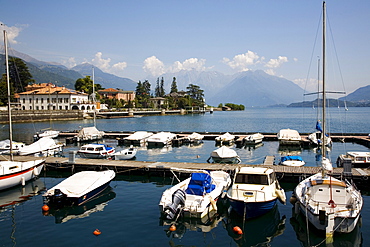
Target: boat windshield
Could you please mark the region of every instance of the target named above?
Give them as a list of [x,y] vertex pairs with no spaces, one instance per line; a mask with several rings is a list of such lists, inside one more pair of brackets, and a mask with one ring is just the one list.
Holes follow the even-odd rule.
[[235,181],[235,183],[242,184],[254,184],[269,185],[268,181],[268,177],[267,175],[253,174],[237,174]]

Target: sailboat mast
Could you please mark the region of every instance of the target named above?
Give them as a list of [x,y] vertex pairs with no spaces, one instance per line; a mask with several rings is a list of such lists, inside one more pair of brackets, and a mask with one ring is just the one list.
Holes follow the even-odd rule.
[[94,78],[94,66],[92,69],[92,77],[93,87],[92,92],[93,102],[94,106],[93,104],[93,108],[94,120],[93,118],[94,123],[94,127],[96,127],[96,119],[95,106],[96,108],[95,103],[95,93]]
[[5,57],[6,63],[6,71],[7,83],[8,109],[9,127],[9,134],[10,148],[10,152],[11,160],[13,160],[13,154],[12,141],[13,143],[12,136],[12,126],[11,103],[11,92],[10,88],[9,69],[8,52],[7,39],[7,35],[6,30],[3,30],[4,42]]
[[323,153],[322,151],[322,155],[324,158],[326,154],[325,150],[326,136],[325,137],[326,131],[326,120],[325,122],[326,114],[326,97],[325,78],[325,71],[326,59],[325,55],[326,43],[326,4],[324,0],[323,5],[323,37],[322,44],[323,42],[322,53],[322,62],[323,66],[322,77],[323,82],[322,91],[322,108],[323,106],[322,115],[322,124],[323,134],[322,147]]

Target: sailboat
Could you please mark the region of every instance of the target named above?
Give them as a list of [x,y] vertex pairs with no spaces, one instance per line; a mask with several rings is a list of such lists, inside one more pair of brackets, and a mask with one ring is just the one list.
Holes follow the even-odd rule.
[[94,126],[90,127],[85,127],[80,130],[77,135],[73,138],[75,142],[85,142],[98,140],[102,139],[105,133],[103,131],[99,131],[96,127],[96,123],[95,100],[94,78],[94,69],[93,67],[92,77],[93,87],[93,91],[92,96],[94,105],[93,109],[94,117],[93,115],[94,122]]
[[[331,174],[333,168],[329,158],[326,157],[325,147],[325,141],[321,143],[323,151],[321,163],[322,167],[322,171],[307,178],[300,182],[294,190],[291,200],[295,207],[295,214],[301,211],[306,218],[315,228],[326,232],[326,244],[333,244],[333,232],[346,233],[352,232],[355,228],[359,221],[363,203],[363,199],[360,192],[356,189],[355,185],[344,179],[340,179],[334,178]],[[322,105],[323,133],[325,133],[325,103],[326,99],[325,82],[325,56],[326,8],[325,2],[323,2],[323,75]],[[323,135],[324,140],[327,136]]]
[[29,161],[22,162],[13,160],[12,129],[11,103],[11,94],[10,89],[9,70],[8,55],[7,46],[7,35],[6,30],[3,30],[4,40],[4,45],[6,61],[7,92],[8,96],[8,108],[9,126],[10,156],[10,160],[4,161],[0,161],[0,190],[2,190],[22,184],[23,186],[28,181],[34,178],[39,175],[44,166],[45,160],[40,159]]

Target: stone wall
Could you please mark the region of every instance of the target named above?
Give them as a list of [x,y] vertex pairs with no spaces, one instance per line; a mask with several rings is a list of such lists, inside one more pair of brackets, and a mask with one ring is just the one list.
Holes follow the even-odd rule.
[[[81,111],[75,110],[77,111],[71,110],[55,110],[51,111],[47,110],[38,110],[40,111],[34,110],[24,110],[26,111],[20,110],[12,110],[12,121],[15,122],[27,122],[40,121],[59,120],[74,120],[83,119],[83,112]],[[7,123],[8,121],[8,112],[6,111],[0,111],[0,123]]]

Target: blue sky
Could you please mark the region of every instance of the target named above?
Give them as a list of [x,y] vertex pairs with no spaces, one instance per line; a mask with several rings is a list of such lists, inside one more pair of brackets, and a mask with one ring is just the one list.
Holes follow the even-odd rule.
[[[106,72],[136,80],[145,80],[148,75],[158,76],[162,73],[166,73],[192,69],[208,71],[218,71],[228,75],[242,71],[261,69],[271,74],[291,80],[307,90],[314,90],[317,77],[317,57],[320,55],[322,0],[285,0],[203,1],[199,0],[175,1],[142,1],[107,0],[103,1],[86,0],[42,1],[0,0],[0,21],[8,31],[11,48],[43,61],[60,63],[68,67],[87,62],[92,63]],[[334,39],[336,53],[331,61],[328,48],[328,80],[331,72],[334,83],[342,85],[342,77],[347,94],[362,86],[370,85],[370,1],[364,0],[353,1],[337,0],[327,0],[328,23],[328,36],[332,35],[333,39],[328,37],[328,47]],[[341,68],[331,70],[339,62]]]

